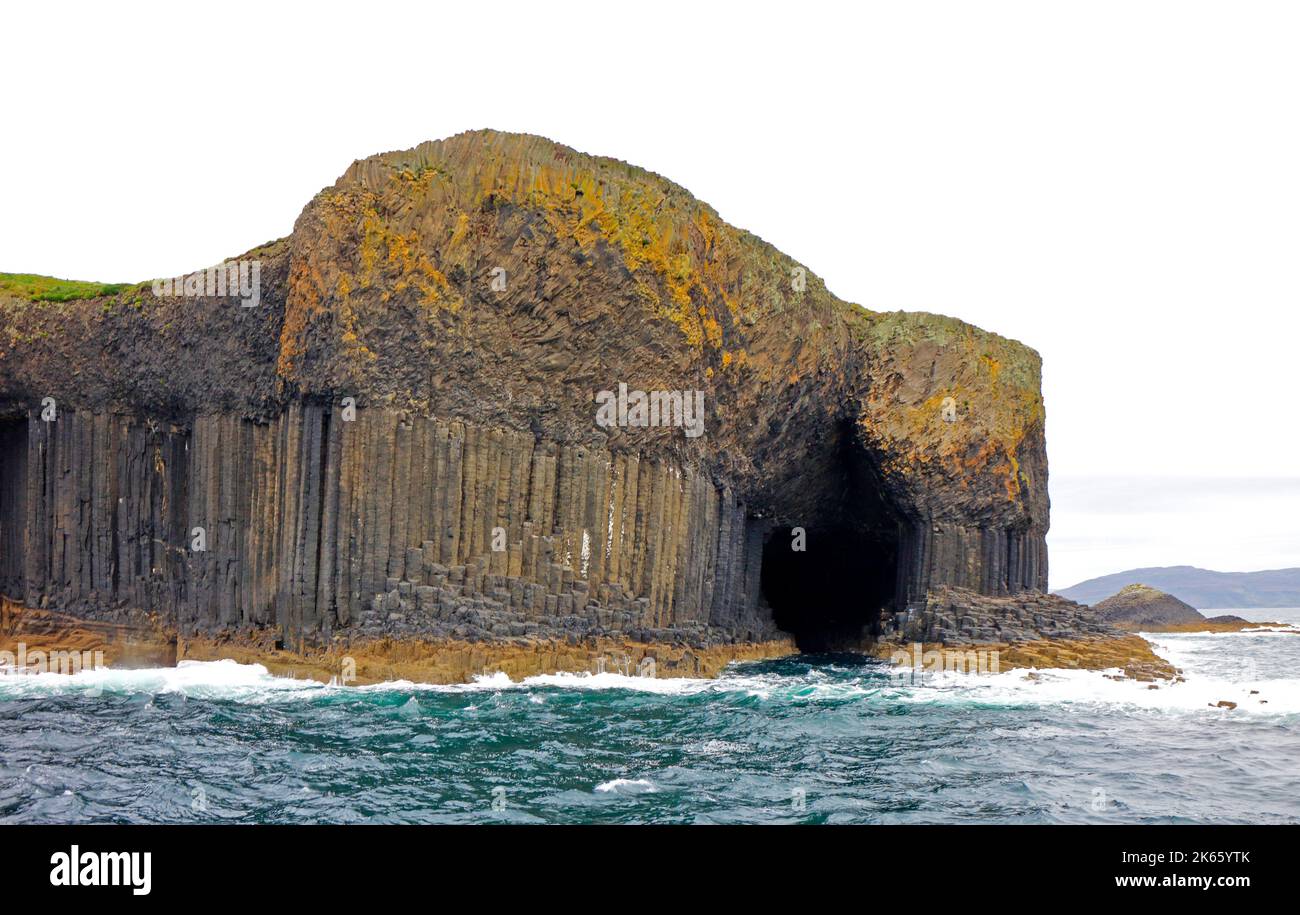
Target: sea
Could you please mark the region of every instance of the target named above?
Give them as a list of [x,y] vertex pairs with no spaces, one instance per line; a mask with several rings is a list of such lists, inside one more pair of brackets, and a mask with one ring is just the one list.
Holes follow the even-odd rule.
[[397,682],[345,687],[271,676],[264,667],[231,662],[183,663],[176,668],[0,676],[0,823],[510,823],[851,824],[944,823],[1300,823],[1300,609],[1211,610],[1286,624],[1264,632],[1148,635],[1156,652],[1182,669],[1184,681],[1157,687],[1095,671],[1061,670],[903,674],[882,661],[851,655],[800,656],[731,665],[718,679],[659,679],[609,673],[536,676],[515,683],[502,674],[451,687]]

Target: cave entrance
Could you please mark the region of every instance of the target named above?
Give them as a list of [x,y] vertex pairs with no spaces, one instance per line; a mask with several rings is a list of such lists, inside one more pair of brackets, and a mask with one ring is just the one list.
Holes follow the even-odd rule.
[[819,529],[805,529],[801,546],[796,527],[774,527],[764,545],[761,572],[761,588],[776,625],[793,636],[800,651],[814,653],[860,649],[864,641],[875,635],[882,609],[892,602],[896,585],[897,544],[882,532],[868,532],[845,525]]
[[845,416],[824,440],[824,447],[804,459],[803,472],[787,486],[791,516],[774,524],[765,537],[761,568],[761,594],[777,627],[791,634],[802,652],[857,651],[879,633],[878,624],[884,611],[893,611],[899,577],[900,534],[903,520],[853,420]]
[[22,600],[24,591],[25,541],[25,528],[27,476],[28,419],[24,416],[13,418],[0,417],[0,594],[15,600]]

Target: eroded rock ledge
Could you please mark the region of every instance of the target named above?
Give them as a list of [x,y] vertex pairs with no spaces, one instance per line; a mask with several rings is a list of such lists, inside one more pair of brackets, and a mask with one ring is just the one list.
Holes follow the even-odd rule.
[[897,614],[867,649],[884,660],[911,653],[910,666],[921,667],[921,659],[931,650],[951,650],[956,652],[964,670],[968,655],[976,659],[996,657],[997,670],[1062,668],[1096,670],[1119,669],[1123,676],[1145,681],[1177,679],[1178,669],[1154,653],[1149,643],[1135,634],[1121,632],[1097,617],[1090,607],[1050,594],[1027,592],[1007,597],[986,596],[946,586],[932,589],[923,608]]
[[[365,643],[460,646],[675,646],[720,659],[783,649],[859,646],[907,629],[918,618],[945,640],[998,631],[1059,640],[1088,627],[1044,605],[1048,513],[1039,356],[1023,345],[939,315],[873,312],[835,298],[814,274],[661,177],[615,160],[588,156],[538,137],[479,131],[360,161],[307,205],[289,237],[247,252],[261,264],[259,305],[244,309],[234,297],[154,295],[148,284],[100,297],[56,303],[0,298],[0,592],[26,605],[105,625],[142,612],[185,644],[327,656]],[[680,427],[600,427],[593,397],[622,383],[638,391],[703,391],[705,434],[688,438]],[[961,595],[1022,598],[1038,611],[998,620],[987,605]]]

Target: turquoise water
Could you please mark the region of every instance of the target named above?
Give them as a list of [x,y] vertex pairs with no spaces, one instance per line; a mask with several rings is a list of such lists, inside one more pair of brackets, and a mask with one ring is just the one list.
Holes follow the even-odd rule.
[[[0,676],[0,821],[11,823],[155,822],[602,823],[1077,823],[1300,822],[1300,633],[1152,636],[1158,651],[1183,668],[1187,682],[1155,690],[1094,672],[1060,671],[930,675],[915,683],[876,661],[853,656],[804,657],[736,665],[712,681],[559,675],[512,683],[503,677],[448,688],[398,683],[364,687],[332,687],[271,677],[261,667],[222,662],[155,670]],[[1300,621],[1300,611],[1266,611],[1264,616]],[[1221,699],[1240,703],[1233,711],[1208,707]]]

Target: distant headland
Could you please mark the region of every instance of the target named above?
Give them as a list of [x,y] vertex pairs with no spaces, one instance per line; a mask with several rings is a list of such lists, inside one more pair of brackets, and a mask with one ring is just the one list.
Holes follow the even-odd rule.
[[1091,579],[1053,593],[1081,603],[1092,604],[1116,594],[1128,585],[1141,584],[1170,593],[1198,609],[1300,607],[1300,568],[1292,568],[1251,572],[1220,572],[1189,566],[1171,566],[1133,569]]

